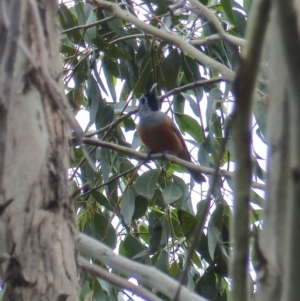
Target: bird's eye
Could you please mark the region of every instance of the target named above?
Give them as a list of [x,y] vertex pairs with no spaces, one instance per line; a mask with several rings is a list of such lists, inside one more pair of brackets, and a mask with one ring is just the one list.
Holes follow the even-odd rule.
[[140,100],[141,105],[142,104],[145,104],[146,102],[146,97],[142,97]]

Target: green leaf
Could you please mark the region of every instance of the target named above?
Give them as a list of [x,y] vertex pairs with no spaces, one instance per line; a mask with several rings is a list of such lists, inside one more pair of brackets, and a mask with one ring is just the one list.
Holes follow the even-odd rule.
[[[97,35],[97,31],[96,26],[93,26],[86,29],[84,38],[85,40],[88,44],[92,44],[94,39],[95,39]],[[86,22],[86,26],[87,25],[94,23],[96,20],[96,16],[95,18],[94,12],[95,11],[91,10],[88,18]]]
[[77,21],[69,9],[65,4],[60,4],[59,7],[59,15],[61,24],[63,28],[64,29],[68,29],[74,27],[78,25]]
[[194,114],[198,117],[200,116],[199,108],[196,102],[195,101],[189,94],[181,92],[181,94],[184,98],[185,99],[189,102],[191,108]]
[[158,170],[154,169],[143,173],[137,180],[134,186],[136,193],[144,197],[149,200],[153,198],[157,181],[158,177]]
[[[120,248],[122,244],[122,252],[120,252],[120,254],[127,257],[128,258],[151,265],[151,261],[148,254],[147,253],[145,248],[141,242],[130,234],[128,234],[125,239],[123,243],[121,241]],[[137,256],[137,255],[143,253],[143,255],[141,256]],[[121,251],[121,248],[118,249]],[[123,252],[125,251],[126,253]]]
[[99,88],[94,78],[90,72],[88,79],[88,84],[87,95],[89,100],[90,106],[90,117],[89,126],[91,126],[95,121],[96,116],[99,108],[101,108],[100,109],[104,107],[104,103],[102,100],[101,94],[100,93]]
[[176,261],[173,261],[169,269],[169,273],[171,277],[175,277],[178,272],[178,265]]
[[77,2],[74,7],[78,22],[79,25],[83,25],[86,24],[87,17],[86,16],[83,8],[84,4],[83,2]]
[[181,130],[188,133],[189,134],[200,144],[204,141],[204,138],[202,129],[198,122],[196,120],[189,116],[184,114],[174,112],[176,121],[179,126],[180,130]]
[[[103,109],[98,111],[98,113],[96,117],[96,124],[97,128],[101,128],[109,124],[113,121],[114,117],[114,111],[112,105],[108,104],[107,104],[105,105],[104,105]],[[102,136],[100,135],[99,135],[100,137]]]
[[111,224],[109,220],[102,214],[97,212],[94,212],[94,213],[90,219],[85,224],[82,231],[83,232],[95,238],[100,241],[104,242],[107,245],[113,249],[114,249],[116,245],[117,239],[116,233],[114,228]]
[[141,197],[140,195],[135,197],[135,209],[133,214],[132,219],[138,219],[145,215],[146,212],[148,207],[148,200],[142,196]]
[[[182,60],[182,66],[186,80],[186,84],[202,80],[199,68],[199,63],[192,58],[186,55],[182,54],[181,56]],[[203,89],[202,87],[198,87],[194,89],[196,96],[197,101],[201,101],[203,93]]]
[[212,269],[207,269],[203,276],[200,279],[197,284],[195,288],[195,292],[196,292],[202,296],[203,297],[208,299],[206,300],[216,300],[217,291],[216,284],[216,278]]
[[223,214],[223,205],[219,204],[218,203],[217,207],[212,214],[211,218],[208,225],[208,235],[207,233],[208,239],[208,246],[211,259],[212,258],[214,258],[214,255],[217,244],[221,241],[222,234]]
[[116,47],[112,45],[108,45],[110,46],[104,49],[104,51],[105,55],[110,58],[113,59],[118,59],[131,60],[132,58],[133,57],[129,54]]
[[112,75],[117,78],[117,77],[121,76],[120,75],[117,63],[111,59],[107,57],[104,57],[102,61],[103,67],[103,68],[107,70],[105,71],[111,73],[111,75]]
[[114,212],[114,207],[112,207],[108,200],[103,194],[98,191],[95,190],[91,192],[91,194],[95,201],[99,204],[104,207],[108,210],[112,212]]
[[177,49],[176,48],[171,51],[163,61],[161,64],[161,70],[162,70],[165,83],[165,86],[167,90],[171,90],[177,87],[178,80],[178,76],[180,68],[181,63],[180,56]]
[[189,190],[186,184],[183,179],[173,175],[173,179],[175,184],[180,188],[181,192],[181,196],[178,200],[178,209],[182,209],[188,212],[193,215],[194,213]]
[[169,183],[168,183],[166,187],[162,190],[162,195],[165,203],[168,204],[169,204],[177,200],[182,196],[182,192],[181,190],[175,183],[171,182]]
[[259,131],[260,131],[262,137],[264,137],[263,143],[265,140],[266,135],[267,119],[267,106],[257,101],[255,102],[254,111],[254,115],[257,123],[259,127]]
[[243,0],[243,6],[247,12],[248,9],[249,10],[252,0]]
[[263,198],[253,190],[251,190],[251,202],[256,205],[257,205],[261,208],[263,208],[264,198]]
[[210,257],[208,245],[208,239],[204,232],[203,231],[199,243],[196,249],[198,251],[202,258],[203,258],[209,263],[213,262],[212,261],[212,258]]
[[96,300],[106,300],[106,296],[105,292],[102,288],[101,285],[98,280],[94,278],[91,282],[90,286],[93,293],[94,298],[96,298]]
[[221,3],[226,14],[228,18],[231,23],[231,24],[236,25],[236,21],[235,16],[233,12],[232,5],[232,0],[221,0]]
[[219,89],[215,88],[211,90],[208,97],[207,109],[206,110],[206,118],[208,122],[209,120],[209,128],[213,126],[213,118],[215,114],[216,108],[216,102],[222,98],[222,91]]
[[62,53],[70,55],[70,56],[75,54],[76,53],[76,49],[73,47],[65,44],[61,44],[61,49],[60,49]]
[[132,118],[133,117],[130,117],[126,118],[126,119],[122,121],[120,125],[123,127],[124,127],[125,131],[125,132],[132,131],[136,129],[136,126]]
[[115,84],[113,73],[118,72],[117,65],[112,61],[106,58],[105,57],[102,61],[104,74],[106,79],[107,84],[112,98],[115,103],[117,101],[116,97]]
[[168,262],[169,258],[168,253],[164,250],[161,251],[157,253],[157,254],[153,256],[152,260],[154,263],[155,267],[159,269],[161,271],[165,273],[168,273]]
[[183,210],[178,210],[177,214],[179,219],[180,225],[184,234],[189,241],[192,241],[193,238],[195,233],[194,232],[194,228],[197,222],[197,219],[191,214],[190,213]]
[[160,246],[162,236],[163,228],[162,224],[160,220],[153,211],[152,211],[149,218],[149,232],[150,236],[149,247],[149,254],[153,254],[156,253]]
[[124,193],[122,197],[121,208],[121,213],[124,221],[127,226],[129,226],[131,223],[132,217],[134,212],[135,204],[135,198],[130,188],[127,188]]
[[[73,14],[72,14],[67,6],[63,4],[60,4],[59,6],[59,10],[58,12],[60,23],[63,29],[69,29],[79,25],[78,24],[77,20]],[[74,43],[78,44],[81,43],[81,35],[79,30],[73,30],[75,31],[68,32],[67,35],[70,40]]]
[[151,55],[150,51],[147,51],[142,61],[141,68],[140,66],[139,72],[139,76],[137,81],[135,84],[135,94],[138,95],[145,93],[147,88],[147,83],[150,78],[152,69],[151,56]]

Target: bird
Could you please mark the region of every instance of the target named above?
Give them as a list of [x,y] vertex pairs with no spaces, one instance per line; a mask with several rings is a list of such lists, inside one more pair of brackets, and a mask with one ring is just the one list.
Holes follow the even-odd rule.
[[[155,93],[156,84],[154,84],[150,91],[141,96],[139,100],[138,109],[139,122],[137,126],[137,134],[150,153],[164,153],[169,152],[176,155],[181,159],[191,162],[191,157],[184,140],[179,130],[169,116],[160,110],[159,103]],[[194,170],[188,170],[195,182],[200,183],[205,182],[206,180],[202,173]]]

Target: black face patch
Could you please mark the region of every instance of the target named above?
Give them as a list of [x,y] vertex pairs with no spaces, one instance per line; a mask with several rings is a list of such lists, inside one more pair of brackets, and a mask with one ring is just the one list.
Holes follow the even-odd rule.
[[140,102],[143,104],[145,101],[146,98],[148,103],[149,108],[153,111],[159,111],[159,104],[157,99],[155,95],[155,91],[150,91],[152,92],[148,92],[145,94],[140,98]]

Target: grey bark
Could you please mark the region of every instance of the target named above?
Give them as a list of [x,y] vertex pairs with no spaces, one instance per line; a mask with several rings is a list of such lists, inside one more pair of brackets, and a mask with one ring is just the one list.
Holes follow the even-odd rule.
[[69,127],[57,105],[57,101],[46,92],[47,80],[41,70],[46,70],[63,92],[61,79],[62,65],[59,54],[59,35],[56,25],[57,1],[39,0],[1,0],[0,5],[0,276],[4,290],[3,300],[78,300],[78,289],[77,268],[75,247],[76,231],[73,207],[69,199],[67,170],[68,166],[68,140],[70,136]]

